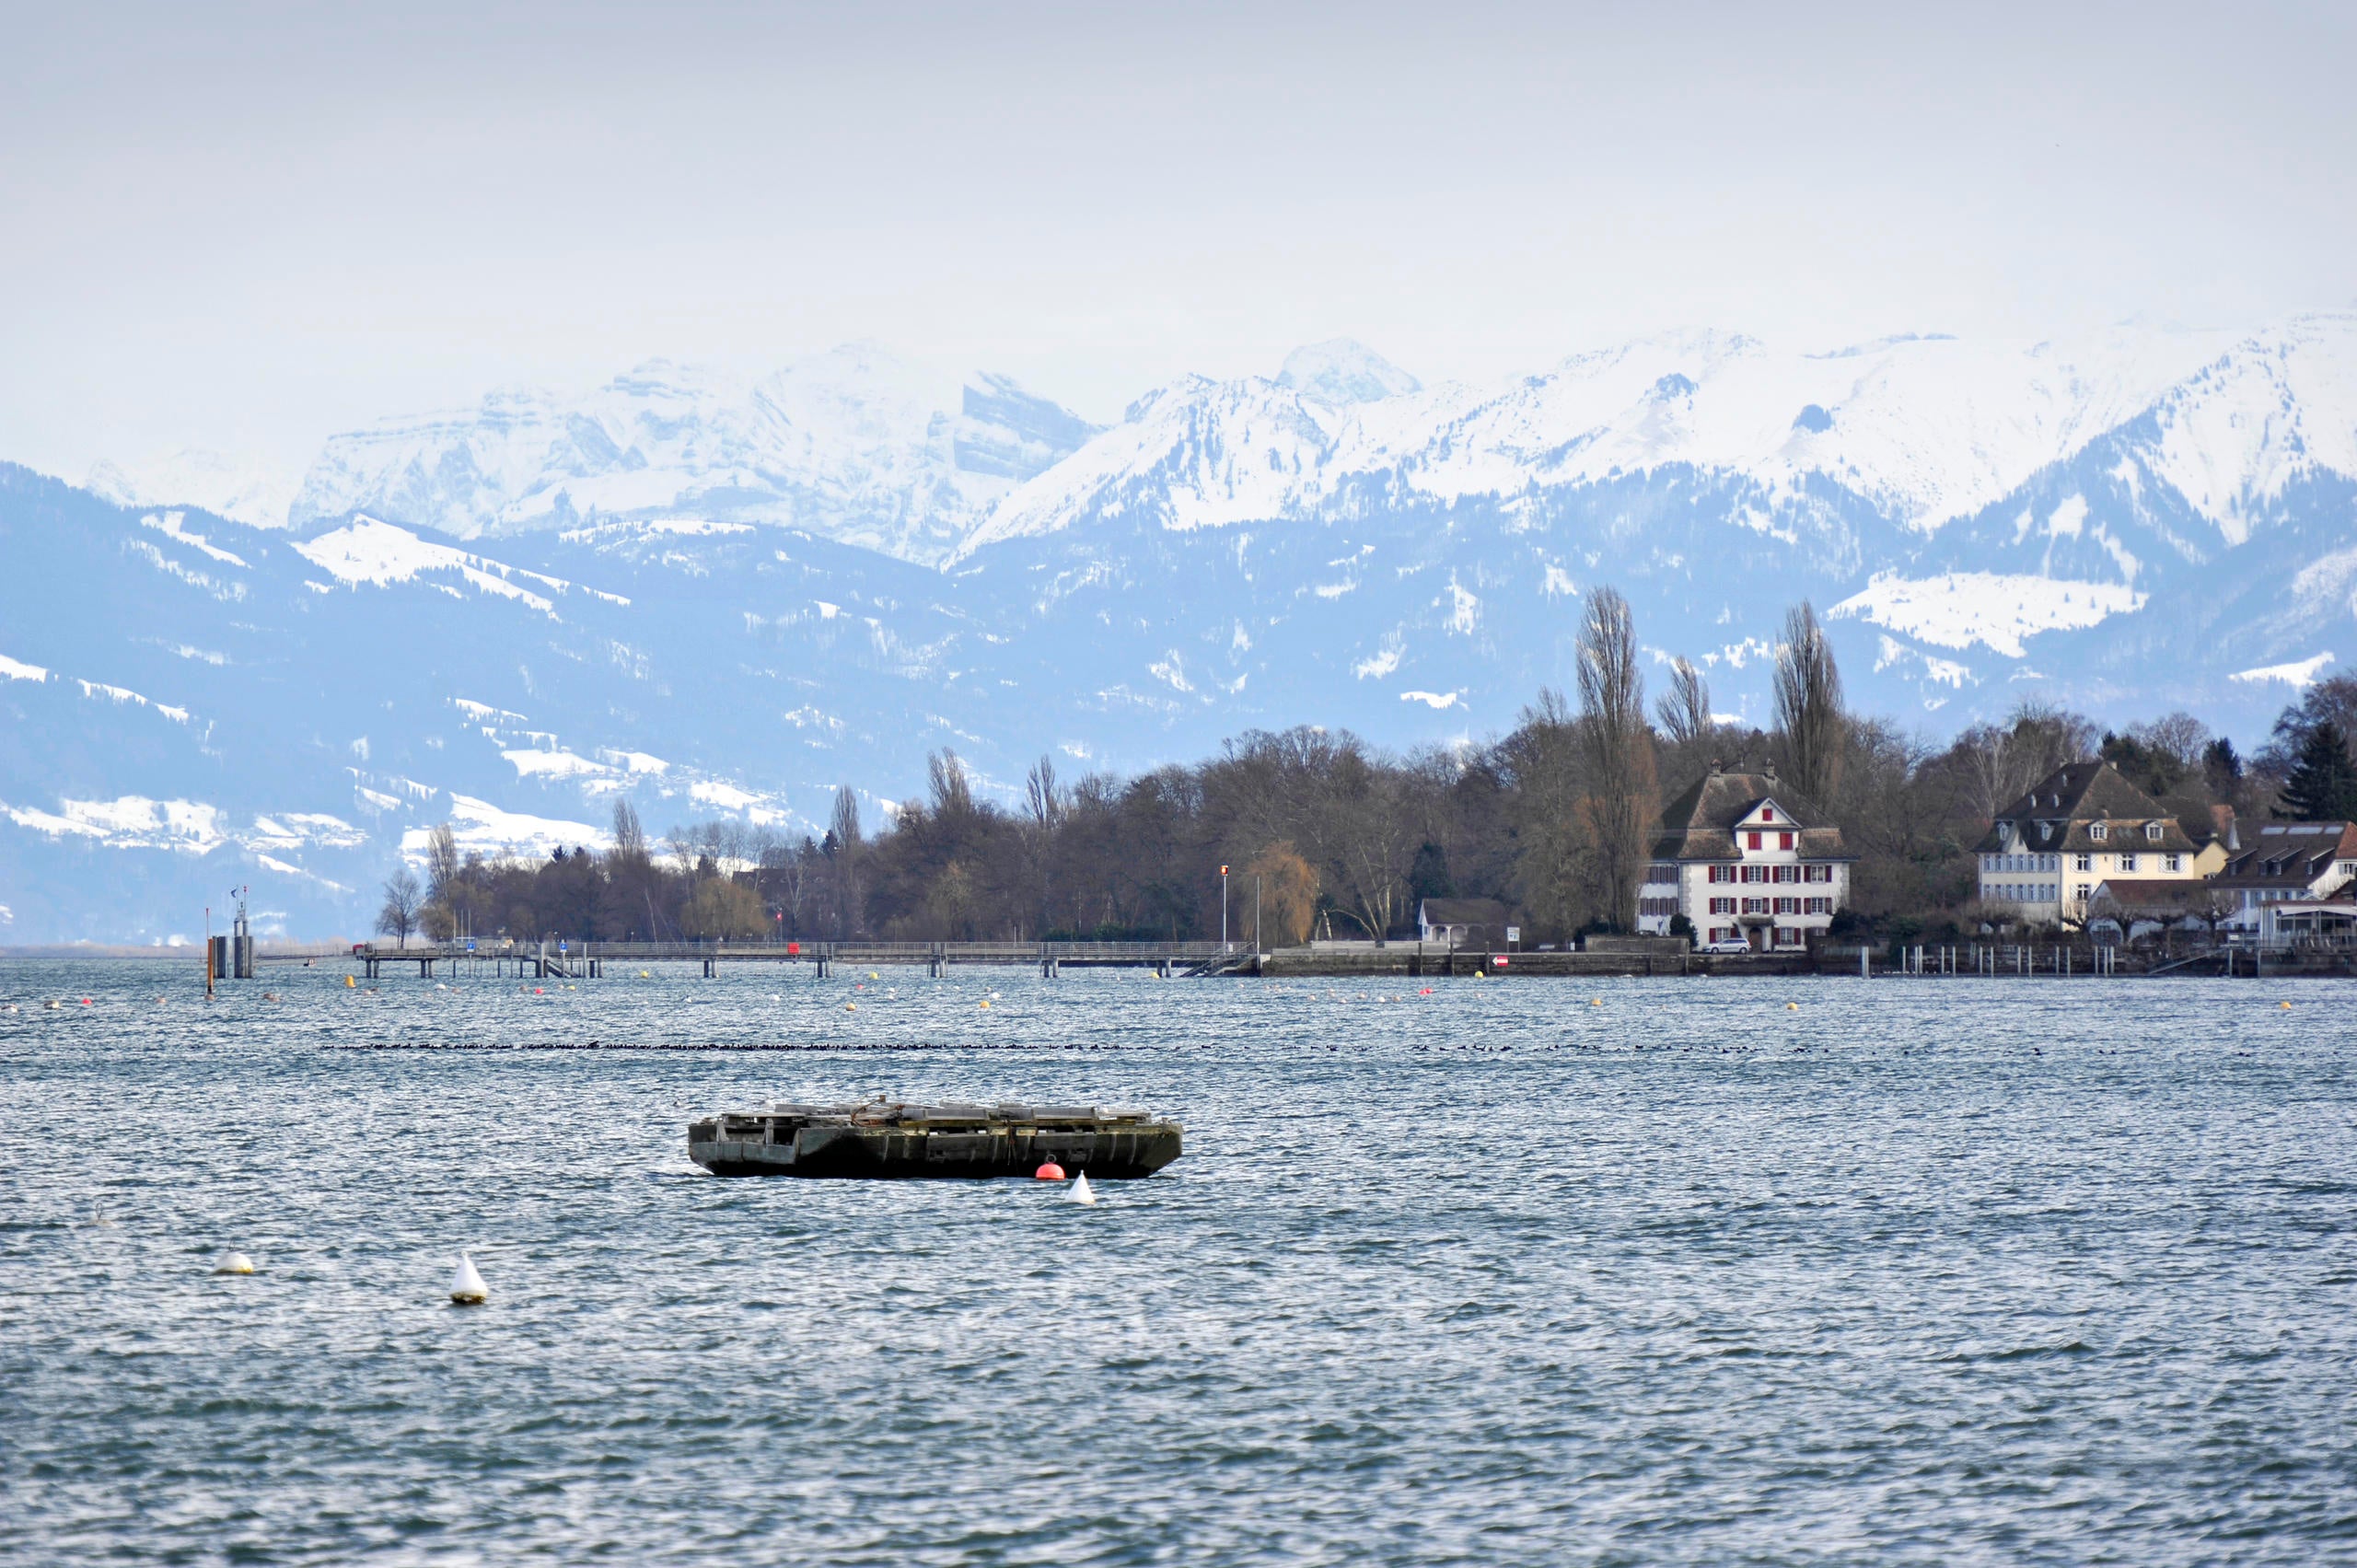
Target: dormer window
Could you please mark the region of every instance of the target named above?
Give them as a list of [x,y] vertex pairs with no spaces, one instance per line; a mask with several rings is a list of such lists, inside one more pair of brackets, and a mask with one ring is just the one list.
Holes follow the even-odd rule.
[[2090,824],[2088,831],[2090,839],[2100,842],[2107,838],[2107,824],[2100,822]]
[[2145,830],[2145,835],[2148,840],[2157,842],[2163,837],[2164,829],[2162,823],[2158,822],[2147,823]]
[[1771,806],[1762,807],[1761,820],[1765,822],[1773,822],[1776,819],[1774,807]]

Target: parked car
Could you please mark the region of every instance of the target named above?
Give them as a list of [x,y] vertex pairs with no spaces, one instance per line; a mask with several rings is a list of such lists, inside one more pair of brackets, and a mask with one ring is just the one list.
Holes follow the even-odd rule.
[[1738,939],[1728,938],[1703,944],[1699,950],[1707,954],[1722,954],[1736,955],[1750,953],[1754,950],[1749,943]]

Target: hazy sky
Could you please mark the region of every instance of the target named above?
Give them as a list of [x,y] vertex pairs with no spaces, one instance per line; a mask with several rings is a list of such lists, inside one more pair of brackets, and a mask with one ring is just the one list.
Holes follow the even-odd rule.
[[2229,327],[2357,300],[2357,6],[1952,6],[1910,19],[1902,7],[1251,5],[1227,6],[409,5],[370,8],[4,4],[0,87],[0,454],[78,479],[92,460],[194,443],[258,453],[299,470],[324,435],[387,413],[468,402],[502,381],[586,382],[654,354],[761,367],[852,338],[876,338],[922,357],[1003,369],[1098,418],[1176,371],[1270,372],[1295,343],[1352,334],[1429,380],[1540,369],[1576,349],[1671,325],[1714,325],[1826,345],[1907,330],[2042,337],[2129,316]]

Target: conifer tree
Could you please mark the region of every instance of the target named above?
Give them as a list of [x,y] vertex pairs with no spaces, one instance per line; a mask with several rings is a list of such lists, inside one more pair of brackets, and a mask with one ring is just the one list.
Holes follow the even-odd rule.
[[2326,721],[2309,726],[2278,804],[2278,815],[2298,820],[2357,820],[2357,763],[2352,763],[2347,744],[2338,726]]

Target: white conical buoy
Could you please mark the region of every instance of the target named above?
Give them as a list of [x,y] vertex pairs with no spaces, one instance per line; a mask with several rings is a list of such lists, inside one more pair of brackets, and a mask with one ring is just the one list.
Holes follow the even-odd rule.
[[487,1302],[487,1287],[482,1278],[468,1256],[462,1253],[450,1284],[450,1299],[456,1305],[480,1305]]
[[225,1254],[214,1272],[217,1275],[250,1275],[257,1272],[251,1258],[242,1252],[234,1250]]
[[1084,1171],[1078,1175],[1069,1193],[1070,1202],[1085,1205],[1094,1205],[1097,1201]]

